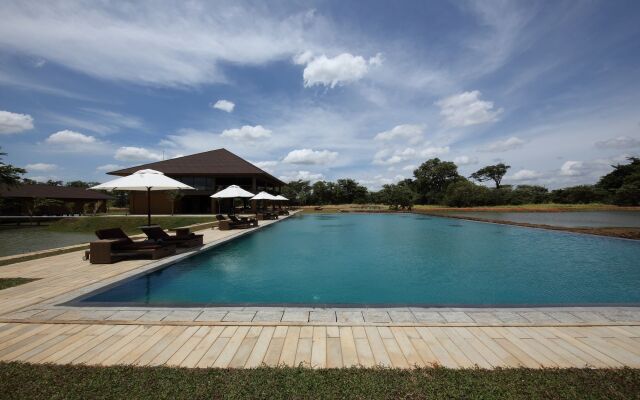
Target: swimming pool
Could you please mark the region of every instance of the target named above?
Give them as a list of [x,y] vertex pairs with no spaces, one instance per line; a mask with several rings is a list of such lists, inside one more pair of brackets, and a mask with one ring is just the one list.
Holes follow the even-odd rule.
[[165,268],[117,283],[71,302],[76,305],[123,305],[170,306],[240,305],[427,306],[459,305],[463,306],[574,305],[640,304],[640,243],[635,241],[409,214],[317,214],[296,216],[206,251]]

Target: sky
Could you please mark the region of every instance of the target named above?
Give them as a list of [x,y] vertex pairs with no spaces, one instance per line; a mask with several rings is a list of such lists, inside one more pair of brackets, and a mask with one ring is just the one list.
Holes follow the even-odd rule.
[[29,179],[108,181],[107,171],[219,148],[228,149],[285,181],[353,178],[373,190],[411,175],[416,166],[433,157],[456,162],[465,177],[485,165],[503,162],[511,166],[504,184],[541,184],[550,188],[594,183],[615,164],[640,154],[640,4],[637,0],[503,1],[271,1],[267,2],[159,1],[0,1],[0,144],[8,162],[27,169]]

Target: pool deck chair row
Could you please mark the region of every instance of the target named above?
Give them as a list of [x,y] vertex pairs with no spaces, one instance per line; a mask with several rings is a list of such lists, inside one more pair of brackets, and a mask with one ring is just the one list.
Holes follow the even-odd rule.
[[89,259],[92,264],[110,264],[124,259],[145,258],[157,259],[175,254],[177,246],[182,247],[189,247],[202,245],[203,241],[203,235],[190,234],[182,236],[172,236],[167,234],[159,227],[146,227],[142,230],[148,235],[148,240],[142,241],[135,241],[119,228],[113,228],[97,230],[95,235],[100,239],[90,243],[89,254]]
[[219,214],[215,216],[218,221],[218,230],[244,229],[258,226],[258,221],[254,218],[249,218],[245,217],[239,218],[234,215],[227,215],[228,219]]

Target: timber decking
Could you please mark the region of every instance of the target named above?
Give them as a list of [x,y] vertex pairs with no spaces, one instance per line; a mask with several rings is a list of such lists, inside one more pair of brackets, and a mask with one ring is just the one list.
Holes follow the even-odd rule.
[[0,324],[0,361],[49,362],[63,364],[160,366],[253,368],[263,365],[275,366],[280,365],[322,368],[361,366],[365,367],[382,366],[404,368],[440,365],[453,368],[540,367],[581,368],[640,367],[640,326],[554,328],[550,327],[485,327],[339,326],[200,326],[55,324]]

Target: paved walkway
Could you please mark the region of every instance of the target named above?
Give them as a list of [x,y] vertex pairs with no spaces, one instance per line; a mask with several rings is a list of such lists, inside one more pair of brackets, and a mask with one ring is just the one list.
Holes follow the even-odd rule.
[[[451,367],[542,366],[575,367],[640,367],[640,307],[502,308],[387,308],[212,307],[201,308],[103,307],[99,308],[58,306],[59,304],[108,284],[189,256],[188,251],[158,262],[145,260],[125,261],[110,265],[92,265],[82,259],[82,251],[64,254],[0,267],[0,277],[40,278],[34,282],[0,291],[0,360],[19,360],[33,362],[80,363],[107,365],[113,364],[250,367],[265,364],[305,365],[314,367],[365,366],[379,365],[405,367],[438,364]],[[223,231],[207,229],[205,233],[205,248],[233,239],[251,231]],[[275,221],[262,221],[261,226],[265,227]]]

